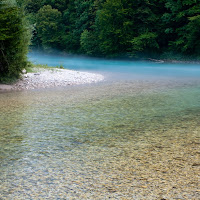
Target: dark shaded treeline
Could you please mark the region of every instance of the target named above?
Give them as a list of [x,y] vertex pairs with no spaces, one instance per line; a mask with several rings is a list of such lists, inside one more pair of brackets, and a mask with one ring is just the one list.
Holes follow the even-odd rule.
[[142,56],[140,55],[156,56],[161,55],[166,56],[170,54],[179,54],[188,55],[196,57],[200,55],[200,0],[120,0],[31,0],[19,0],[19,3],[23,4],[28,15],[28,18],[34,29],[34,34],[32,42],[32,47],[41,48],[45,50],[58,49],[69,53],[84,54],[98,56]]

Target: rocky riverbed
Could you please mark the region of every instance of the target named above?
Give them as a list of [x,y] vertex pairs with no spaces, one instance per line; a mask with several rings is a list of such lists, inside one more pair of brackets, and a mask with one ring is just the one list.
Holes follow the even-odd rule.
[[27,90],[41,88],[63,87],[65,86],[72,85],[77,85],[89,83],[95,83],[101,81],[103,81],[104,77],[102,75],[98,74],[90,73],[86,72],[82,72],[64,69],[50,68],[33,68],[32,71],[34,72],[30,73],[23,74],[21,79],[14,84],[12,85],[6,85],[0,84],[0,90]]

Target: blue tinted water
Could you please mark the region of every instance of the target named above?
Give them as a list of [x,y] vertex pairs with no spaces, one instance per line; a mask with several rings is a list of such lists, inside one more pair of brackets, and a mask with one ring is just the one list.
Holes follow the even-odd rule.
[[[163,63],[159,63],[144,61],[117,60],[113,60],[93,58],[73,56],[50,55],[37,52],[33,52],[29,54],[29,60],[37,64],[46,64],[50,66],[58,66],[62,65],[65,68],[74,70],[91,71],[103,72],[108,73],[112,73],[112,75],[124,75],[120,77],[130,78],[134,76],[141,77],[169,77],[176,78],[187,77],[192,78],[192,77],[196,78],[200,77],[200,64],[191,64]],[[119,78],[119,76],[116,77]]]
[[[198,65],[169,64],[162,64],[147,62],[122,61],[45,55],[37,53],[30,53],[29,59],[38,63],[52,66],[61,65],[69,69],[104,72],[116,75],[116,81],[80,86],[73,86],[41,90],[0,93],[0,200],[27,199],[73,199],[82,200],[95,199],[99,200],[108,199],[199,199],[199,171],[200,161],[199,157],[200,131],[199,123],[200,113],[200,81],[196,81],[200,76],[200,69]],[[125,79],[134,77],[170,77],[170,79],[140,80],[119,80],[122,74]]]

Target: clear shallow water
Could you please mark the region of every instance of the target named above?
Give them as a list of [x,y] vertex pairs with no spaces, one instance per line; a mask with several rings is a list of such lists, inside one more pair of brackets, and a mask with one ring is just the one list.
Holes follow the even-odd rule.
[[199,120],[200,114],[200,82],[192,80],[188,82],[183,81],[143,81],[125,81],[88,86],[63,88],[58,89],[17,92],[0,94],[0,199],[122,199],[175,199],[179,198],[186,199],[199,199],[199,176],[200,156],[199,152],[200,136]]
[[192,78],[200,78],[200,64],[175,64],[163,63],[145,62],[141,61],[135,62],[137,61],[115,60],[110,60],[90,58],[74,56],[75,57],[69,56],[64,56],[54,55],[42,54],[38,52],[33,52],[29,54],[29,60],[37,64],[47,64],[50,66],[59,66],[61,65],[68,69],[88,71],[95,71],[108,74],[113,78],[118,80],[121,79],[132,79],[132,78],[136,79],[153,78],[157,77],[162,78]]
[[199,199],[200,165],[200,129],[199,125],[200,111],[200,69],[198,65],[162,64],[146,62],[119,61],[83,58],[42,55],[32,52],[29,56],[31,60],[41,64],[47,64],[51,66],[62,65],[67,68],[77,70],[96,71],[106,74],[108,79],[115,81],[91,85],[43,90],[0,93],[0,199],[9,200],[32,199],[36,200],[41,199],[125,199]]

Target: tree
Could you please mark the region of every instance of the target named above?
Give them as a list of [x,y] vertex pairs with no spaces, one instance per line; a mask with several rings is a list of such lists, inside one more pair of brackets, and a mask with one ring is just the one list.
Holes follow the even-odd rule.
[[81,0],[70,0],[69,3],[68,9],[64,11],[64,21],[68,23],[66,23],[66,38],[65,36],[66,44],[66,49],[68,52],[77,53],[77,52],[80,53],[81,51],[81,45],[80,43],[81,35],[84,31],[90,27],[92,22],[91,15],[91,11],[93,4],[94,0],[83,1]]
[[98,40],[98,36],[96,32],[92,30],[88,31],[87,29],[83,31],[81,35],[80,41],[81,47],[81,51],[85,54],[91,56],[96,55],[98,56],[100,54]]
[[42,46],[44,49],[49,50],[52,48],[56,48],[57,49],[62,48],[63,45],[62,36],[64,33],[64,28],[62,24],[62,16],[61,12],[56,9],[54,9],[49,5],[45,6],[44,6],[38,11],[36,19],[36,28],[38,35],[39,39],[41,40]]
[[194,54],[199,54],[199,31],[200,25],[199,20],[200,6],[200,2],[196,0],[177,0],[179,1],[171,0],[165,0],[165,6],[167,10],[166,11],[163,15],[162,19],[164,22],[165,32],[168,43],[169,49],[172,51],[189,54],[191,55]]
[[155,26],[157,19],[155,15],[152,11],[154,4],[147,0],[107,0],[103,5],[101,11],[100,9],[97,13],[96,25],[99,33],[100,44],[100,48],[103,54],[116,55],[127,53],[134,54],[138,51],[147,50],[158,47],[156,40],[157,36]]
[[41,0],[26,0],[22,3],[24,4],[26,9],[28,13],[37,13],[40,8],[41,8],[43,4]]
[[7,0],[0,2],[0,81],[6,81],[4,80],[19,78],[21,72],[27,65],[27,55],[30,36],[27,25],[25,21],[23,10],[17,6],[15,1],[5,1]]
[[186,32],[185,37],[186,41],[184,46],[183,51],[190,54],[190,55],[194,55],[200,57],[200,24],[200,15],[195,15],[197,16],[189,17],[189,23],[185,26],[185,30]]
[[80,41],[81,48],[81,52],[87,55],[100,56],[101,54],[99,46],[100,46],[100,43],[98,30],[95,22],[96,20],[97,11],[99,10],[105,1],[106,0],[96,0],[93,2],[91,2],[88,12],[89,23],[86,28],[81,34]]
[[61,12],[62,12],[67,9],[69,1],[70,0],[43,0],[42,3],[43,1],[43,5],[50,5],[52,8],[57,9]]

